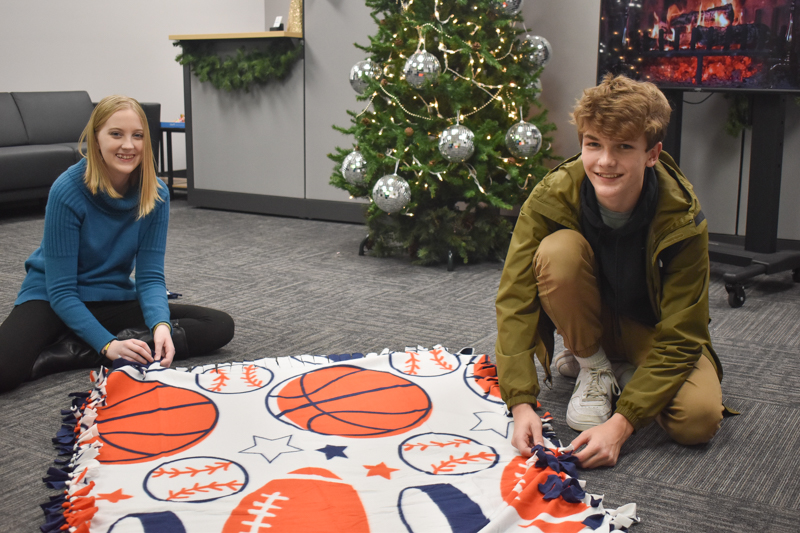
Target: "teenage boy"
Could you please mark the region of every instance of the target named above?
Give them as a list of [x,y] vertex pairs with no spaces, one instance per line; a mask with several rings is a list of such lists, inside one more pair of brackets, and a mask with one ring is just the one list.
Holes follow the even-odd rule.
[[[634,431],[656,420],[675,441],[688,445],[708,442],[717,431],[723,416],[720,381],[723,371],[710,342],[708,300],[709,270],[707,223],[689,182],[662,146],[671,111],[666,98],[654,85],[608,74],[599,86],[585,90],[572,113],[582,152],[553,169],[536,187],[522,207],[506,259],[496,303],[498,334],[496,350],[500,389],[514,420],[512,443],[526,457],[533,445],[542,443],[541,419],[534,411],[539,390],[534,354],[539,358],[549,381],[555,329],[561,334],[566,350],[556,357],[555,366],[562,375],[578,378],[567,411],[567,423],[581,434],[571,443],[583,468],[615,465],[622,445]],[[612,410],[612,400],[617,394],[616,410]]]

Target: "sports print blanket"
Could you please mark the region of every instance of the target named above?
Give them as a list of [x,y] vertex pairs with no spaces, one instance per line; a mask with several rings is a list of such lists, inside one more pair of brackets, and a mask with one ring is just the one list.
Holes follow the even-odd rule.
[[391,532],[528,532],[535,533],[625,530],[636,522],[634,503],[614,510],[604,508],[601,496],[586,493],[571,453],[561,448],[545,413],[546,444],[525,460],[508,441],[513,427],[498,393],[496,372],[488,357],[466,349],[454,354],[438,346],[377,354],[267,358],[247,362],[182,369],[128,366],[95,375],[92,392],[77,395],[55,442],[64,456],[62,469],[51,468],[45,482],[64,491],[43,507],[48,518],[42,532],[158,533]]

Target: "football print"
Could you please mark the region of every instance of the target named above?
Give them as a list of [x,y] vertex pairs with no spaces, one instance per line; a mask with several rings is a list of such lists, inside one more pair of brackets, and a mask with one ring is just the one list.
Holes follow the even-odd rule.
[[351,533],[366,533],[370,531],[366,513],[358,494],[351,486],[343,482],[333,472],[320,468],[308,468],[291,472],[292,477],[273,480],[245,497],[233,511],[224,525],[222,533],[297,533],[301,532],[330,533],[346,532]]

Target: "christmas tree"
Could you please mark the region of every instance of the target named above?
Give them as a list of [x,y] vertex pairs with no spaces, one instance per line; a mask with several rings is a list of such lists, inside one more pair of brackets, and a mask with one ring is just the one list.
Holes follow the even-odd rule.
[[550,170],[543,162],[553,159],[548,133],[555,129],[536,99],[542,88],[537,78],[552,54],[548,41],[523,28],[520,14],[522,0],[365,0],[378,27],[368,46],[355,45],[366,52],[367,58],[354,66],[349,79],[366,106],[361,111],[348,111],[352,126],[333,128],[356,138],[353,146],[328,155],[337,164],[330,184],[349,191],[352,196],[372,199],[366,214],[369,235],[366,246],[379,256],[408,252],[416,264],[432,264],[460,257],[463,262],[505,258],[512,225],[500,212],[522,204],[538,181]]

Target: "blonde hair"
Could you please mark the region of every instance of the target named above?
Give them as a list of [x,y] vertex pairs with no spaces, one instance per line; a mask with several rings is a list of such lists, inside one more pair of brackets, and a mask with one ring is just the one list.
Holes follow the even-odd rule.
[[583,95],[577,102],[573,111],[571,123],[577,126],[579,141],[582,145],[583,135],[587,130],[591,129],[604,136],[616,140],[632,140],[644,134],[647,142],[647,151],[665,138],[671,112],[669,102],[657,87],[651,83],[634,81],[622,75],[616,77],[609,72],[598,86],[584,90]]
[[[114,189],[110,182],[105,164],[101,156],[97,136],[98,132],[113,114],[120,110],[129,109],[134,111],[141,121],[143,129],[143,143],[142,158],[139,165],[131,174],[132,184],[140,184],[140,193],[138,218],[142,218],[148,214],[154,209],[156,201],[162,201],[158,189],[163,186],[155,172],[154,158],[148,124],[145,114],[138,101],[129,97],[118,95],[113,95],[104,98],[98,103],[91,115],[88,123],[82,132],[79,142],[81,154],[87,161],[84,183],[93,195],[102,192],[113,198],[121,198],[120,194]],[[83,141],[87,141],[87,152],[83,152]]]

